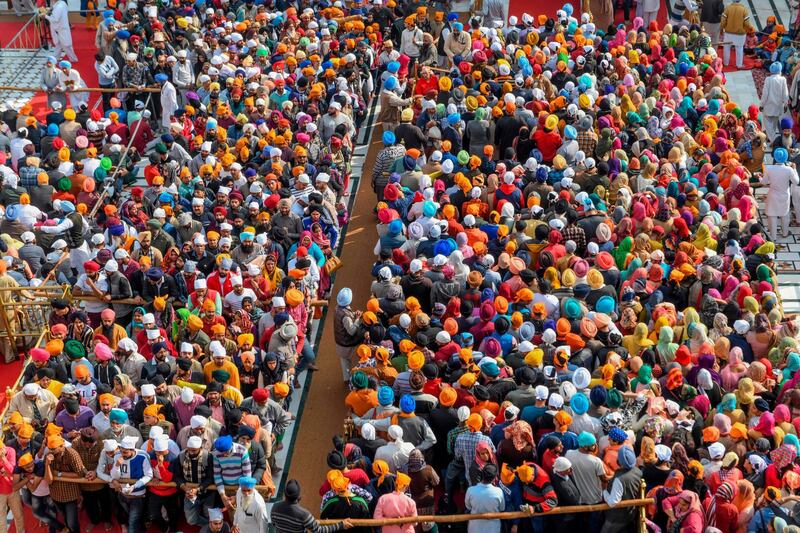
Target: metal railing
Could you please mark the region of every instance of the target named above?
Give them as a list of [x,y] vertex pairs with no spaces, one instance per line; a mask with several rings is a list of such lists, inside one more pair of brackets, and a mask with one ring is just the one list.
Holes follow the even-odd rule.
[[63,298],[69,293],[69,286],[51,285],[42,285],[38,287],[14,287],[0,288],[0,334],[0,338],[6,338],[12,347],[17,348],[21,347],[26,348],[35,347],[36,343],[30,341],[40,338],[42,334],[48,327],[48,319],[51,308],[50,301],[57,298]]
[[28,51],[38,50],[48,44],[49,32],[49,24],[45,18],[35,13],[31,17],[9,41],[5,43],[0,40],[0,45],[2,48],[0,55],[13,51],[25,50]]

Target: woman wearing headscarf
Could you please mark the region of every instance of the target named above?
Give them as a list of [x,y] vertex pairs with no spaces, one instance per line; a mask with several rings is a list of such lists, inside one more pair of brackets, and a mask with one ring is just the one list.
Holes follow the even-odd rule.
[[647,506],[648,514],[651,518],[653,522],[661,528],[661,531],[667,531],[667,527],[669,518],[664,511],[663,503],[665,499],[676,495],[683,491],[684,475],[678,470],[672,470],[663,485],[655,487],[648,492],[646,496],[654,499],[654,503]]
[[434,468],[426,464],[423,453],[419,449],[415,449],[409,454],[408,469],[408,474],[411,479],[410,484],[410,494],[417,507],[417,513],[421,515],[430,515],[434,514],[435,508],[435,499],[434,492],[440,481],[440,479]]
[[668,531],[678,531],[682,533],[703,533],[705,526],[705,519],[700,500],[697,494],[689,490],[685,490],[676,495],[665,498],[662,505],[664,513],[668,516]]
[[732,502],[736,507],[738,511],[738,518],[736,526],[735,533],[745,533],[754,513],[755,493],[753,485],[750,481],[745,479],[737,481],[736,487],[736,494]]
[[737,492],[737,486],[735,482],[729,481],[725,481],[717,488],[714,498],[711,499],[707,513],[707,525],[710,527],[715,527],[723,533],[735,533],[738,525],[739,511],[733,502]]
[[738,347],[730,348],[728,364],[720,371],[722,387],[727,391],[732,391],[736,388],[740,378],[747,374],[748,370],[748,364],[743,361],[742,356],[742,350]]
[[481,472],[487,464],[492,464],[497,468],[497,459],[491,447],[487,441],[482,441],[475,447],[475,456],[468,472],[468,479],[471,485],[474,485],[480,483],[481,477]]
[[510,467],[515,468],[526,462],[532,462],[536,459],[532,428],[528,422],[521,420],[516,420],[504,428],[504,438],[500,442],[497,448],[497,459],[500,464],[506,464]]

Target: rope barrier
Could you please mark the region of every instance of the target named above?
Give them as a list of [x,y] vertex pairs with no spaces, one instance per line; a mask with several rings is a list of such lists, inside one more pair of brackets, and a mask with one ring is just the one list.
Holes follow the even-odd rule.
[[[521,511],[492,513],[448,515],[425,515],[421,516],[379,519],[350,519],[354,527],[375,527],[393,525],[410,524],[424,522],[447,523],[454,523],[475,520],[503,520],[561,515],[566,514],[592,512],[634,507],[643,507],[655,503],[651,497],[642,499],[625,500],[613,507],[606,504],[598,504],[590,505],[557,507],[547,512],[539,513]],[[341,519],[318,520],[323,525],[330,525],[342,523]]]

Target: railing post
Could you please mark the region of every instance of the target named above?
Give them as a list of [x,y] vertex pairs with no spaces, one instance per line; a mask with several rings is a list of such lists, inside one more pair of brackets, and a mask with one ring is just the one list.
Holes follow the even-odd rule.
[[[11,322],[8,318],[7,311],[7,305],[4,299],[0,296],[0,316],[2,316],[3,326],[5,330],[5,336],[7,336],[11,350],[16,350],[16,340],[13,332],[11,328]],[[7,356],[3,353],[3,357]],[[8,296],[13,298],[13,295]]]
[[[639,520],[639,525],[638,529],[639,533],[646,533],[647,530],[646,525],[646,506],[642,506],[638,508]],[[646,496],[646,484],[643,478],[640,482],[640,499],[644,500]]]

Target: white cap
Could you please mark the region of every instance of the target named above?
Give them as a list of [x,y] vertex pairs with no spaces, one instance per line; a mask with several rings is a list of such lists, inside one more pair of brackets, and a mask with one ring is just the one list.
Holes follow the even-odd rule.
[[62,239],[59,239],[52,243],[51,247],[56,250],[60,250],[65,248],[68,246],[67,245],[66,241]]
[[226,357],[226,353],[225,349],[219,341],[215,340],[209,344],[209,350],[213,358],[214,357]]
[[458,408],[457,413],[458,418],[460,422],[466,421],[469,417],[471,413],[469,407],[467,406],[462,406]]
[[28,231],[21,233],[21,239],[23,243],[29,243],[35,241],[35,234],[32,232]]
[[400,316],[399,321],[399,325],[403,328],[407,328],[411,325],[411,320],[410,316],[406,313],[402,313]]
[[135,450],[138,438],[134,436],[126,436],[121,440],[120,445],[121,448],[129,450]]
[[193,353],[193,348],[191,344],[187,342],[182,342],[180,345],[180,353]]
[[421,271],[423,266],[422,261],[418,259],[413,259],[415,260],[412,260],[409,266],[409,270],[411,273],[415,273]]
[[104,243],[105,241],[104,235],[100,233],[96,233],[91,236],[90,241],[93,244],[98,245]]
[[114,256],[118,261],[126,258],[129,257],[129,253],[123,248],[119,248],[114,252]]
[[190,420],[190,425],[192,429],[196,429],[204,427],[209,423],[206,417],[199,415],[193,415]]
[[169,443],[169,437],[165,435],[162,435],[156,438],[155,438],[153,447],[155,452],[163,452],[168,451]]
[[166,212],[161,208],[156,208],[153,212],[153,218],[165,218],[166,216]]
[[733,325],[734,330],[739,334],[742,335],[746,334],[749,330],[750,326],[748,322],[740,319],[735,321]]
[[156,425],[151,427],[149,431],[149,438],[151,439],[155,439],[159,437],[164,435],[164,431],[162,427]]
[[189,387],[183,387],[181,390],[180,396],[182,403],[188,404],[192,402],[194,398],[195,394],[193,390]]
[[31,396],[38,395],[41,389],[40,385],[36,383],[27,383],[23,388],[23,394],[27,396]]
[[537,385],[534,390],[536,400],[547,400],[549,393],[548,387],[541,385]]
[[201,279],[195,279],[194,284],[194,288],[195,290],[202,289],[206,289],[207,287],[207,283],[206,279],[199,278]]
[[103,447],[105,452],[110,452],[115,451],[119,448],[119,443],[114,439],[105,439],[107,440],[103,440]]
[[104,270],[107,272],[111,273],[119,271],[118,264],[114,259],[109,259],[104,266]]
[[723,444],[718,442],[715,442],[708,447],[709,456],[712,460],[716,460],[720,459],[724,456],[725,452],[725,448]]
[[146,332],[147,339],[152,340],[159,338],[161,334],[159,329],[147,329]]
[[564,400],[562,396],[558,393],[554,393],[550,395],[548,402],[548,406],[553,408],[557,410],[564,406]]
[[149,397],[154,396],[156,395],[155,386],[151,384],[143,384],[141,387],[141,396],[144,397]]
[[450,342],[451,341],[451,337],[449,333],[448,332],[443,330],[437,333],[435,339],[438,343],[442,344],[446,344]]
[[188,438],[187,442],[186,447],[190,449],[198,449],[202,447],[202,439],[198,436],[194,435]]
[[285,299],[283,297],[277,296],[272,298],[272,307],[286,307]]
[[144,324],[155,324],[155,318],[153,313],[145,313],[147,314],[143,315],[142,322]]
[[561,473],[565,472],[572,468],[572,464],[570,460],[563,456],[557,458],[553,465],[554,472]]

